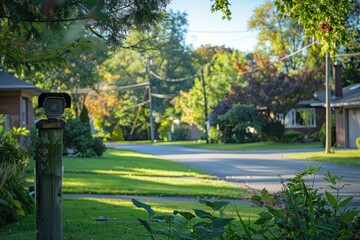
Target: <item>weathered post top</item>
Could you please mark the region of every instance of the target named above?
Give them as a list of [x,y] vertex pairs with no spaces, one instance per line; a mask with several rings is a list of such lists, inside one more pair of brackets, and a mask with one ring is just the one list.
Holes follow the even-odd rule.
[[65,122],[61,119],[41,119],[43,120],[39,120],[36,124],[36,128],[39,129],[64,129],[65,125]]

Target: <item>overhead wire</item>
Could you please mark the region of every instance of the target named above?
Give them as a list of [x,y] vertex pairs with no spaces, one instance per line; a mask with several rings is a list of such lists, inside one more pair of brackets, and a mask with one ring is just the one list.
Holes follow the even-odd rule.
[[191,80],[197,76],[198,75],[189,76],[191,77],[181,78],[174,79],[164,78],[162,77],[152,71],[150,71],[150,74],[154,77],[158,79],[163,81],[174,82],[180,82],[184,81]]

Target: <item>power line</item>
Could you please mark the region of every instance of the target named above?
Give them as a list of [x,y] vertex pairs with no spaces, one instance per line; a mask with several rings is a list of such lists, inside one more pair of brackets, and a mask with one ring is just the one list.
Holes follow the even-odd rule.
[[213,31],[197,30],[188,30],[188,32],[197,33],[215,34],[232,34],[243,33],[256,32],[254,31],[246,30],[230,31]]
[[[305,50],[314,44],[312,43],[294,52],[283,57],[279,59],[281,61],[293,56],[304,50]],[[243,75],[257,71],[262,69],[264,67],[257,67],[255,68],[241,73],[240,75]],[[272,65],[275,63],[270,63],[265,66],[268,66]]]
[[151,71],[150,70],[150,74],[154,77],[158,79],[163,81],[174,82],[180,82],[184,81],[191,80],[196,77],[198,76],[196,75],[194,75],[189,77],[183,78],[171,79],[167,79],[162,77],[155,73]]
[[348,57],[359,56],[360,54],[360,52],[357,52],[353,53],[349,53],[337,54],[336,57]]
[[158,98],[166,99],[170,99],[174,97],[175,96],[177,95],[175,94],[165,94],[151,93],[151,96]]

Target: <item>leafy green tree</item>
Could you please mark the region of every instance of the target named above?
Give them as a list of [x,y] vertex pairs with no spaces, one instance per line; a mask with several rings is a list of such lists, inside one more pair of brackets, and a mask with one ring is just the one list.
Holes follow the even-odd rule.
[[[264,56],[272,56],[272,60],[279,70],[287,74],[291,72],[296,72],[305,66],[314,67],[319,63],[316,60],[319,54],[319,48],[309,48],[294,55],[289,58],[284,58],[285,56],[303,48],[311,42],[310,38],[304,36],[304,30],[302,26],[295,21],[290,19],[281,19],[277,13],[274,4],[271,2],[265,2],[264,4],[254,9],[253,14],[248,23],[248,29],[259,30],[258,39],[255,51],[256,54],[260,54]],[[274,59],[275,56],[278,59]]]
[[240,103],[237,103],[232,105],[230,109],[223,115],[219,115],[215,123],[219,125],[222,133],[221,140],[226,143],[235,142],[242,143],[253,142],[259,139],[259,135],[261,131],[262,121],[258,111],[254,106],[250,105],[244,105]]
[[[203,66],[204,70],[204,79],[206,87],[207,97],[207,103],[209,114],[211,113],[213,107],[217,105],[217,104],[230,89],[232,82],[240,85],[244,83],[243,79],[237,69],[237,65],[246,63],[247,57],[242,52],[221,47],[212,52],[215,54],[211,58],[211,62],[209,62]],[[205,130],[205,120],[204,97],[203,87],[200,75],[195,81],[194,85],[188,92],[182,91],[179,96],[175,98],[174,102],[176,111],[181,114],[181,120],[189,124],[194,124],[201,129]],[[209,59],[208,53],[199,48],[196,53],[205,53],[205,55],[201,55],[197,58],[204,62],[204,60]],[[208,45],[203,48],[208,49]]]
[[[360,52],[360,1],[353,1],[354,6],[351,11],[347,16],[346,23],[347,28],[352,28],[352,26],[358,26],[354,30],[356,34],[354,40],[343,46],[343,49],[340,49],[339,53],[356,53]],[[344,80],[344,85],[348,85],[356,83],[360,83],[360,60],[359,56],[349,56],[347,57],[342,57],[337,59],[337,62],[342,65],[342,77]]]
[[[32,1],[19,1],[5,0],[0,2],[0,25],[1,29],[0,41],[2,46],[15,46],[8,48],[1,48],[0,55],[0,63],[2,67],[11,70],[16,70],[20,74],[22,69],[35,66],[48,67],[56,65],[63,61],[65,54],[80,45],[84,46],[83,36],[79,36],[74,41],[73,39],[63,44],[60,44],[51,49],[32,49],[32,45],[27,43],[31,40],[40,36],[50,28],[55,30],[66,29],[70,35],[76,35],[77,29],[83,30],[86,29],[88,35],[96,36],[104,39],[109,42],[117,45],[122,43],[125,37],[131,28],[145,29],[159,21],[163,16],[165,6],[170,1],[166,0],[146,1],[131,1],[133,2],[112,0],[107,1],[77,0],[52,1],[48,0]],[[76,25],[76,29],[70,27]]]
[[[321,50],[322,53],[331,52],[333,57],[338,50],[339,46],[344,45],[352,39],[353,30],[348,28],[345,23],[346,16],[350,12],[353,5],[352,1],[344,0],[335,1],[331,0],[316,1],[310,0],[299,1],[287,0],[275,0],[275,4],[279,13],[282,18],[290,18],[298,21],[304,28],[306,36],[313,37],[320,42]],[[223,14],[223,18],[231,19],[231,12],[229,8],[231,0],[216,0],[212,6],[212,11],[221,11]]]
[[[122,49],[116,50],[110,54],[110,58],[103,63],[99,70],[102,78],[107,80],[102,84],[111,88],[115,86],[121,87],[140,83],[144,83],[151,79],[151,87],[152,93],[171,97],[177,95],[180,90],[188,90],[193,84],[193,80],[192,76],[196,73],[192,63],[192,55],[185,43],[185,36],[187,25],[186,14],[177,12],[170,12],[166,18],[155,27],[146,32],[132,31],[128,36]],[[110,118],[121,115],[123,119],[121,125],[126,140],[130,135],[130,131],[133,125],[136,111],[135,106],[149,99],[148,92],[144,87],[125,89],[112,93],[116,97],[124,104],[131,99],[132,107],[128,108],[134,113],[122,114],[120,107],[112,109]],[[170,102],[171,98],[162,98],[152,97],[156,127],[160,124],[167,108],[171,107]],[[146,112],[147,116],[144,121],[140,118],[142,126],[148,126],[149,111],[147,109],[141,112],[140,116]],[[111,128],[118,124],[117,120],[110,122]],[[186,80],[173,81],[173,79],[180,79],[186,77],[191,77]],[[149,73],[145,70],[149,66]],[[147,135],[139,134],[143,137]],[[113,111],[119,111],[118,114]]]

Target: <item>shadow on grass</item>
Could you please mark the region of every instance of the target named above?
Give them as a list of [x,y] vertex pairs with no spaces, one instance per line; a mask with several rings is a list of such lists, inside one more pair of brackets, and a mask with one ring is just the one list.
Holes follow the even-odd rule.
[[[147,219],[147,215],[143,209],[138,209],[129,201],[102,199],[68,199],[64,198],[62,202],[63,212],[62,220],[63,224],[63,240],[77,240],[100,239],[104,240],[121,239],[141,240],[148,239],[146,232],[136,219],[138,218]],[[35,239],[36,233],[35,234],[36,222],[35,215],[31,215],[22,219],[18,222],[10,224],[4,228],[0,230],[0,239],[15,240],[31,240]],[[173,210],[191,211],[195,208],[200,208],[206,210],[205,206],[197,203],[161,202],[145,202],[151,205],[157,214],[168,214],[173,212]],[[253,221],[261,210],[260,208],[238,205],[237,207],[244,218]],[[235,209],[228,207],[225,212],[225,216],[236,217]],[[98,222],[91,219],[101,217],[113,219],[109,222]]]

